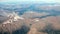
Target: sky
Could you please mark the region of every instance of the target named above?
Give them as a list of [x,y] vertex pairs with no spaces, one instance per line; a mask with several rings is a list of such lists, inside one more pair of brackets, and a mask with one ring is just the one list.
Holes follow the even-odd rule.
[[0,0],[0,2],[41,2],[52,3],[60,3],[60,0]]

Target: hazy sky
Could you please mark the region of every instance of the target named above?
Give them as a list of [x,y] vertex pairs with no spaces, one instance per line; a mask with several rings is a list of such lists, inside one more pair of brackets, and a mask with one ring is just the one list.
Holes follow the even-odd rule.
[[60,3],[60,0],[0,0],[0,2],[26,2],[24,1],[31,2],[44,2],[49,3],[53,2]]

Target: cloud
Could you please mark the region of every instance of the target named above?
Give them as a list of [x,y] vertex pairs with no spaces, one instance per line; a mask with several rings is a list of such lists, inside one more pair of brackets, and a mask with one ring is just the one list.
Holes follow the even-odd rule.
[[[16,13],[13,11],[13,12],[9,12],[9,11],[7,12],[3,10],[3,11],[0,11],[0,13],[1,15],[0,15],[0,21],[1,23],[0,23],[0,33],[2,33],[4,31],[4,32],[8,32],[8,31],[11,32],[12,31],[12,32],[21,29],[24,24],[24,21],[22,20],[23,18],[18,15],[18,13]],[[6,29],[6,28],[8,28]],[[2,30],[4,30],[2,31]],[[24,26],[25,27],[25,26]],[[12,28],[11,28],[12,27]],[[6,30],[7,30],[7,31]],[[2,31],[2,32],[1,32]]]
[[43,5],[40,5],[42,6],[38,5],[36,6],[35,4],[35,7],[37,10],[39,9],[40,10],[49,10],[47,11],[51,10],[60,11],[59,8],[60,8],[60,4],[55,4],[53,5],[49,4],[45,5],[47,4]]
[[15,2],[27,2],[25,1],[30,2],[35,2],[33,3],[39,2],[43,2],[50,3],[57,2],[55,3],[60,3],[60,0],[0,0],[0,2],[5,2],[3,1],[8,2],[10,1]]

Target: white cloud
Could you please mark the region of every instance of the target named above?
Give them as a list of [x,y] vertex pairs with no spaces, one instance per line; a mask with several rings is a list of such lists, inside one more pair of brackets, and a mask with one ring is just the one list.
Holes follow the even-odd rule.
[[60,0],[0,0],[0,2],[26,2],[24,1],[31,2],[43,2],[52,3],[50,2],[54,3],[52,2],[60,3]]

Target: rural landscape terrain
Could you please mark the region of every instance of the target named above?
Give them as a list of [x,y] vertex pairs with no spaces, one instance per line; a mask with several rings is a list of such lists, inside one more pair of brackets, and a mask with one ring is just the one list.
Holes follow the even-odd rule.
[[60,4],[54,3],[50,4],[52,3],[40,3],[42,4],[38,3],[39,4],[35,3],[33,4],[32,2],[31,4],[25,3],[26,4],[20,3],[12,3],[14,4],[10,3],[0,3],[0,34],[60,34]]

